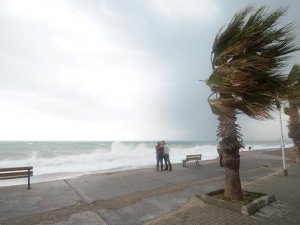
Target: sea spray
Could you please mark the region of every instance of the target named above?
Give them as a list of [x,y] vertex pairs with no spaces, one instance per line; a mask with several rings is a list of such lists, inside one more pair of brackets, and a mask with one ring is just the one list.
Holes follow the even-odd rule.
[[[40,175],[60,173],[76,173],[100,171],[115,170],[120,170],[154,166],[156,163],[155,148],[156,142],[121,142],[117,141],[115,142],[0,142],[0,167],[8,167],[27,166],[32,165],[34,168],[34,175]],[[172,163],[181,163],[187,154],[202,154],[202,160],[208,160],[219,157],[216,150],[217,142],[169,142],[170,150],[170,158]],[[247,150],[248,144],[253,150],[278,148],[280,144],[279,140],[274,142],[256,142],[248,143],[243,150]],[[285,147],[292,146],[289,142]]]

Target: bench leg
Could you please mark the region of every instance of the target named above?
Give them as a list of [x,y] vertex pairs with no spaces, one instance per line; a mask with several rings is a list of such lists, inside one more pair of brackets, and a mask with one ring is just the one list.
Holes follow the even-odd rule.
[[28,170],[28,189],[31,189],[30,184],[30,170]]

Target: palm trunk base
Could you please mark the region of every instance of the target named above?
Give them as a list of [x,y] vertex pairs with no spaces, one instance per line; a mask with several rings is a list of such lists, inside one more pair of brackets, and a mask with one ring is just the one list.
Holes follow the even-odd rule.
[[300,166],[300,152],[298,151],[296,151],[296,165],[299,166]]
[[242,197],[241,183],[239,174],[240,160],[240,156],[238,155],[233,156],[231,155],[224,154],[224,159],[223,157],[224,162],[225,172],[225,185],[224,196],[230,199],[235,200],[241,199]]

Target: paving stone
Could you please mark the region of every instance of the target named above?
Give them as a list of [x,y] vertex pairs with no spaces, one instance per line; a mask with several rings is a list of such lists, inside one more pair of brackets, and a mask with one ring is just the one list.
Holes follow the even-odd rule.
[[97,214],[93,212],[88,211],[86,212],[73,214],[69,219],[65,221],[61,221],[53,224],[48,224],[51,225],[107,225],[107,223]]

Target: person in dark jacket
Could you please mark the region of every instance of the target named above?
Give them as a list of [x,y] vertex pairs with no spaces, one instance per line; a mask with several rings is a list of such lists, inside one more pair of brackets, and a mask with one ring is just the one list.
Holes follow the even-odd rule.
[[220,167],[223,167],[223,154],[222,149],[219,145],[217,149],[219,155],[219,159]]
[[164,148],[161,142],[158,142],[155,148],[156,150],[156,157],[157,163],[156,168],[157,166],[157,171],[159,171],[159,165],[160,163],[161,172],[163,172],[163,162]]

